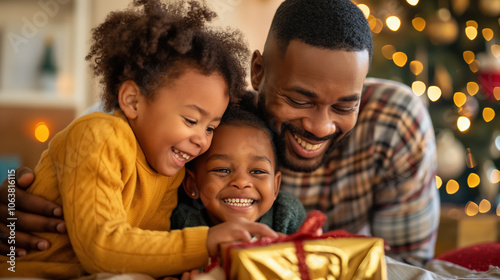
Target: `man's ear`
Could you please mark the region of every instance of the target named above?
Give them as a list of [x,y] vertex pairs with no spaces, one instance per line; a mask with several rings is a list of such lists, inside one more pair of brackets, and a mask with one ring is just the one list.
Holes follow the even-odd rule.
[[281,179],[281,173],[280,171],[276,171],[275,178],[275,186],[274,188],[275,200],[278,194],[280,189]]
[[256,49],[253,53],[251,61],[251,83],[254,90],[258,91],[259,87],[260,84],[264,75],[263,59],[261,53],[257,50]]
[[192,170],[186,169],[186,173],[183,184],[182,184],[185,191],[187,195],[193,199],[198,199],[200,196],[196,186],[195,178],[194,174]]
[[135,82],[130,80],[126,80],[128,81],[123,82],[119,89],[118,100],[120,108],[124,113],[129,120],[132,120],[138,117],[138,104],[141,98],[143,98],[139,88]]

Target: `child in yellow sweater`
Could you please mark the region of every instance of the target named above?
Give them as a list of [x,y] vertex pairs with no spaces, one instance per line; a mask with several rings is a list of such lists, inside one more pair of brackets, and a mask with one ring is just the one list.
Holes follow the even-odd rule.
[[245,86],[243,65],[247,49],[232,32],[213,31],[204,26],[215,14],[195,3],[190,3],[187,12],[182,4],[168,7],[156,0],[136,0],[133,4],[144,8],[111,13],[103,24],[93,30],[93,44],[87,58],[104,87],[103,97],[107,109],[114,109],[114,114],[92,113],[79,118],[53,138],[35,169],[36,180],[28,191],[54,201],[63,206],[68,235],[51,233],[39,235],[51,242],[50,249],[17,258],[13,268],[2,258],[2,275],[14,271],[9,277],[24,276],[65,279],[78,277],[86,273],[107,272],[119,273],[132,272],[148,274],[154,277],[175,274],[206,265],[210,256],[216,256],[219,243],[240,240],[249,240],[251,235],[277,235],[269,227],[240,218],[211,227],[195,227],[170,231],[170,216],[177,203],[177,189],[184,177],[184,165],[207,150],[211,143],[213,130],[217,127],[232,95],[243,91]]

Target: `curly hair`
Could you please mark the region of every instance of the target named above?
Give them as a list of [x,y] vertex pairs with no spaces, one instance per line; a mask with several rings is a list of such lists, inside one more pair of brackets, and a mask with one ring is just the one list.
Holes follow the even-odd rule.
[[290,41],[297,39],[309,45],[333,50],[356,51],[360,51],[367,50],[371,61],[373,51],[371,31],[362,11],[350,0],[285,0],[278,8],[272,21],[270,29],[269,36],[274,36],[278,42],[281,54],[285,53]]
[[190,67],[198,68],[203,74],[209,75],[215,72],[221,74],[228,86],[229,94],[231,98],[237,97],[245,91],[246,85],[245,77],[246,73],[245,67],[249,55],[249,51],[241,33],[237,30],[209,28],[204,25],[217,15],[197,2],[177,3],[168,5],[157,0],[133,0],[133,7],[123,11],[111,12],[103,23],[92,30],[92,45],[89,53],[86,57],[95,76],[100,77],[100,82],[104,87],[101,97],[107,110],[118,108],[118,94],[121,84],[128,80],[134,81],[139,87],[143,95],[150,100],[154,100],[156,89],[183,74]]

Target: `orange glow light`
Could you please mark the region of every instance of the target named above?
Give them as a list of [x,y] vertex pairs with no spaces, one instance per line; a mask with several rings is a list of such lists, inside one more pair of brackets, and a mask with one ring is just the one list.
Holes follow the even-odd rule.
[[34,133],[35,138],[40,142],[44,142],[48,139],[50,134],[49,130],[47,126],[44,122],[41,122],[36,125]]

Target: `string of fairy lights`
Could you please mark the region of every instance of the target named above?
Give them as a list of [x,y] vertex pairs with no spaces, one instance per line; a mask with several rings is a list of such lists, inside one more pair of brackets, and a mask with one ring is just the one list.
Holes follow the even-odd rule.
[[[437,102],[443,95],[442,88],[437,85],[427,85],[424,79],[418,79],[419,75],[425,70],[425,63],[416,59],[409,62],[408,55],[402,51],[398,51],[394,45],[388,44],[381,47],[381,53],[386,59],[391,60],[396,66],[401,67],[408,65],[411,72],[415,75],[416,79],[412,82],[411,87],[415,95],[424,97],[424,93],[430,102]],[[469,19],[465,24],[465,29],[460,31],[457,23],[447,25],[445,29],[438,29],[432,30],[434,40],[441,42],[448,43],[455,39],[459,32],[464,32],[467,38],[472,41],[482,36],[486,42],[487,50],[492,57],[500,58],[500,45],[494,43],[495,34],[493,29],[489,27],[480,28],[478,22]],[[363,12],[373,33],[378,34],[386,28],[393,32],[397,32],[405,22],[396,14],[385,13],[383,17],[377,17],[371,13],[370,4],[356,4]],[[448,8],[439,8],[434,19],[415,16],[409,23],[418,33],[434,27],[429,25],[428,21],[450,22],[451,14]],[[475,81],[469,81],[466,86],[464,92],[459,91],[452,93],[452,99],[459,112],[466,103],[469,96],[475,96],[480,90],[480,85]],[[500,180],[500,171],[496,168],[491,168],[483,178],[478,174],[473,172],[467,176],[467,184],[470,189],[480,186],[481,180],[487,180],[492,184],[498,184]],[[487,199],[483,199],[478,203],[470,200],[465,206],[465,215],[474,216],[481,213],[489,213],[492,209],[492,203]],[[470,50],[464,50],[463,59],[473,74],[480,70],[480,62],[476,54]],[[459,183],[453,178],[444,183],[442,177],[436,176],[437,188],[445,187],[447,193],[451,195],[456,193],[460,188]],[[462,133],[468,132],[472,124],[470,117],[465,114],[456,116],[456,128]],[[496,116],[494,109],[487,106],[482,109],[482,120],[486,123],[493,121]],[[469,149],[467,149],[467,166],[471,168],[476,165]],[[494,87],[493,92],[493,97],[496,101],[500,101],[500,87]],[[496,149],[500,152],[500,135],[495,138],[494,143]],[[406,0],[407,5],[414,6],[419,5],[419,0]],[[500,217],[500,202],[496,207],[496,215]],[[500,26],[500,17],[497,22]]]

